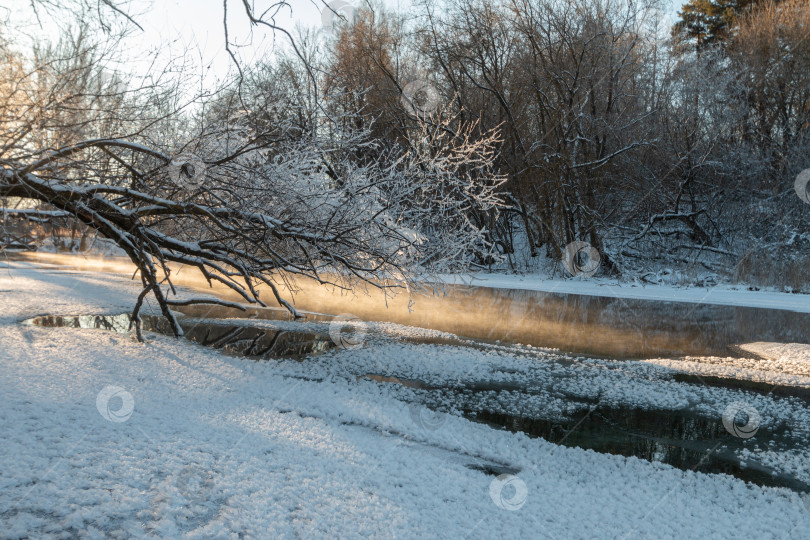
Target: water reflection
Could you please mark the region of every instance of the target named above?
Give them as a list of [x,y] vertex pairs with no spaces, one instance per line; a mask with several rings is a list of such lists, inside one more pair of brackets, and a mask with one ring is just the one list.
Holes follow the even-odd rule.
[[[476,339],[515,342],[598,356],[618,358],[737,355],[733,345],[755,341],[773,341],[807,343],[810,314],[770,309],[628,299],[466,286],[446,286],[439,294],[417,293],[411,298],[403,293],[393,297],[373,288],[363,291],[350,292],[298,278],[294,284],[296,291],[294,302],[298,309],[325,314],[351,313],[367,321],[386,321],[444,331]],[[23,260],[74,266],[78,269],[116,272],[132,275],[132,264],[122,259],[108,258],[81,258],[55,254],[26,253],[15,256]],[[178,266],[173,273],[173,283],[239,302],[244,299],[220,283],[211,287],[195,269]],[[275,306],[270,288],[259,286],[261,298]],[[238,313],[227,316],[245,317]]]
[[351,295],[312,284],[302,283],[296,301],[297,308],[322,313],[341,313],[349,311],[367,321],[385,321],[433,329],[481,340],[513,342],[591,355],[619,358],[674,357],[689,355],[700,356],[733,356],[738,354],[733,345],[754,341],[807,342],[810,314],[758,308],[640,300],[475,287],[450,286],[440,295],[423,294],[415,295],[411,304],[405,295],[385,299],[378,293]]
[[[563,421],[526,418],[487,411],[465,411],[465,415],[472,419],[515,432],[519,431],[559,444],[665,463],[683,470],[692,470],[707,473],[724,473],[760,485],[787,487],[799,491],[810,491],[810,486],[791,476],[749,459],[743,466],[735,452],[744,442],[726,432],[720,420],[701,417],[687,411],[655,410],[598,407],[591,409],[580,417]],[[797,444],[783,431],[771,431],[764,429],[756,436],[766,441],[783,440]]]
[[[231,355],[243,356],[254,359],[279,358],[301,358],[323,352],[335,346],[328,335],[312,332],[262,328],[184,318],[179,321],[185,337],[202,345],[214,348]],[[22,322],[26,324],[49,327],[62,327],[110,330],[121,333],[130,333],[130,314],[119,315],[75,316],[41,316]],[[143,330],[169,335],[173,335],[168,322],[162,317],[141,314]]]

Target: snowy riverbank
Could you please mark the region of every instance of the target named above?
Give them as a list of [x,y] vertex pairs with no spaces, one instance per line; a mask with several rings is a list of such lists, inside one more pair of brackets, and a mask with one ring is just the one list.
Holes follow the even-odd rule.
[[810,295],[799,293],[792,293],[763,290],[750,290],[743,285],[720,284],[708,287],[681,286],[621,281],[605,278],[554,279],[539,275],[500,274],[495,273],[479,273],[467,275],[441,275],[441,280],[446,283],[458,284],[499,289],[513,289],[617,298],[644,300],[650,300],[776,309],[806,313],[810,313]]
[[[446,414],[437,422],[426,421],[407,400],[412,389],[356,377],[371,372],[447,382],[479,377],[502,380],[532,376],[541,382],[565,369],[553,352],[505,347],[479,351],[443,345],[417,345],[370,339],[362,349],[336,351],[306,362],[259,362],[229,357],[184,341],[154,335],[146,345],[107,331],[19,326],[18,321],[35,315],[118,313],[130,308],[138,291],[133,281],[110,275],[21,269],[11,265],[0,273],[0,425],[2,429],[0,512],[6,537],[44,536],[281,537],[624,538],[799,538],[810,535],[810,509],[802,496],[787,489],[754,486],[728,476],[700,474],[646,461],[562,447]],[[599,395],[609,401],[676,408],[691,402],[713,410],[744,394],[661,380],[666,367],[583,359],[564,373],[568,391]],[[761,413],[764,427],[786,415],[801,418],[799,425],[810,425],[801,404],[747,395]],[[469,467],[496,463],[517,471],[517,479],[500,491],[495,477]],[[807,475],[807,456],[795,455],[796,475]]]

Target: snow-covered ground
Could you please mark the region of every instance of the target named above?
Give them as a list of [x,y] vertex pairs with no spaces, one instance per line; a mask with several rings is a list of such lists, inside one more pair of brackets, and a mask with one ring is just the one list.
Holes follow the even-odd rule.
[[[798,400],[676,382],[669,367],[647,363],[572,358],[530,347],[493,346],[479,349],[399,342],[390,336],[431,334],[378,324],[362,348],[337,350],[305,361],[259,362],[225,356],[189,342],[154,335],[145,345],[108,331],[22,326],[19,321],[36,315],[119,313],[131,308],[138,290],[133,282],[114,275],[58,271],[11,263],[0,269],[0,428],[4,437],[0,450],[0,520],[4,537],[226,537],[585,538],[810,538],[810,503],[792,490],[754,486],[729,476],[700,474],[642,460],[568,448],[476,423],[454,414],[452,404],[435,403],[452,414],[431,414],[413,403],[433,397],[430,391],[362,378],[363,374],[404,377],[436,385],[478,380],[537,383],[533,406],[569,414],[562,396],[597,397],[607,403],[677,409],[686,406],[717,415],[731,402],[744,400],[759,411],[762,429],[789,417],[796,430],[810,432],[810,411]],[[749,451],[810,480],[807,452],[781,453],[754,437]],[[759,347],[758,353],[774,362],[736,368],[804,377],[800,362],[777,360],[805,349]],[[495,465],[517,472],[499,480],[469,466]],[[501,395],[482,393],[477,399],[497,401]]]

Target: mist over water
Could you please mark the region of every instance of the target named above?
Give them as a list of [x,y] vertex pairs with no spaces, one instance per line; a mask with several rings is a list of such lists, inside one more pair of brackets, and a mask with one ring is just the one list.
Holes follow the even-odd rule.
[[[309,279],[297,279],[292,300],[298,310],[334,315],[350,313],[366,321],[389,322],[438,330],[474,339],[531,345],[591,355],[631,359],[664,356],[735,356],[735,345],[756,341],[807,342],[810,314],[759,308],[615,298],[521,290],[448,285],[439,290],[412,294],[384,292],[374,288],[352,291],[321,285]],[[134,268],[126,259],[109,257],[89,258],[49,254],[24,254],[24,260],[41,263],[68,264],[67,268],[132,275]],[[209,285],[195,269],[181,266],[173,272],[172,281],[177,285],[232,301],[245,301],[237,293],[219,284]],[[268,287],[259,287],[261,298],[271,307],[279,307]],[[232,309],[233,313],[219,316],[238,317],[245,316]]]

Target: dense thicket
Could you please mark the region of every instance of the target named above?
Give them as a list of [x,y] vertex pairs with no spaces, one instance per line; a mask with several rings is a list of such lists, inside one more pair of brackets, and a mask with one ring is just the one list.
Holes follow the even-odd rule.
[[729,276],[797,287],[806,280],[808,206],[795,194],[794,179],[810,162],[810,4],[801,0],[778,2],[689,2],[674,29],[662,26],[657,4],[610,0],[544,1],[532,0],[449,2],[425,2],[409,16],[366,7],[358,10],[325,53],[324,69],[329,86],[352,90],[357,99],[340,102],[341,108],[361,115],[379,139],[392,146],[409,140],[415,115],[400,102],[413,80],[433,89],[414,98],[425,100],[435,117],[454,111],[460,119],[475,120],[483,130],[498,129],[502,138],[495,166],[509,178],[503,189],[512,208],[489,226],[491,237],[511,264],[532,266],[543,254],[558,262],[566,245],[575,240],[587,241],[601,252],[603,270],[634,274],[673,265],[695,266]]

